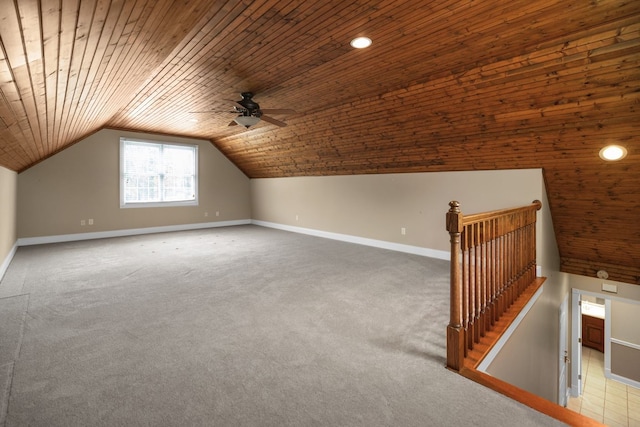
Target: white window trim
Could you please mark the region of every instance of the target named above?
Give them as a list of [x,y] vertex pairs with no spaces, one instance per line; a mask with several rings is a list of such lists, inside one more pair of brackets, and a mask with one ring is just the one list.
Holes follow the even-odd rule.
[[[199,172],[198,168],[199,162],[198,145],[194,144],[189,144],[141,139],[122,137],[120,139],[120,150],[119,155],[120,159],[119,172],[119,188],[120,208],[128,209],[129,208],[146,208],[169,207],[199,206]],[[152,144],[178,146],[185,146],[194,148],[195,152],[195,186],[194,190],[195,196],[195,200],[158,202],[133,202],[125,203],[124,196],[124,146],[126,141]]]

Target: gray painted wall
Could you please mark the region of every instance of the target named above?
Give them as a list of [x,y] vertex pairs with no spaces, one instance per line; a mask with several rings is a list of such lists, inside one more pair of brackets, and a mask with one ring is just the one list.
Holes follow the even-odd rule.
[[[249,179],[208,141],[160,135],[153,135],[113,130],[102,130],[18,175],[18,238],[36,237],[107,231],[234,220],[247,220],[251,218]],[[121,136],[155,141],[197,144],[199,152],[199,206],[151,208],[120,208],[119,187],[119,149]],[[94,219],[94,225],[80,226],[81,219]]]
[[612,299],[611,304],[611,339],[621,340],[625,344],[613,342],[611,344],[611,373],[625,377],[640,383],[640,329],[638,326],[640,323],[640,304],[626,302]]
[[17,174],[5,168],[0,167],[0,279],[2,278],[9,256],[17,240],[16,220],[17,198]]
[[[541,199],[543,192],[542,172],[537,169],[524,170],[426,173],[284,178],[268,179],[255,179],[251,181],[253,219],[267,222],[331,232],[438,250],[450,251],[449,236],[445,228],[445,214],[449,208],[448,203],[452,200],[459,200],[463,213],[470,214],[483,211],[529,204],[535,199]],[[405,236],[400,232],[403,227],[406,232]]]

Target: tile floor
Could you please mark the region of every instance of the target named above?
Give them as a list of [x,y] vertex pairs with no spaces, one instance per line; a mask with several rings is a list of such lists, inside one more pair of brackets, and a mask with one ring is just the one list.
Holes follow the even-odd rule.
[[583,347],[582,354],[582,374],[584,379],[582,396],[576,398],[570,397],[567,407],[570,409],[603,423],[611,427],[640,427],[640,389],[626,385],[604,377],[604,354],[595,350]]

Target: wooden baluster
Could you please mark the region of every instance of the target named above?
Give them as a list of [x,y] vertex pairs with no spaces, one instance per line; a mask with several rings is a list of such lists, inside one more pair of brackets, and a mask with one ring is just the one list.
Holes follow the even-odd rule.
[[530,227],[529,232],[529,245],[530,251],[531,273],[531,281],[535,280],[537,275],[536,268],[537,268],[536,261],[537,256],[536,255],[536,231],[535,216],[535,212],[531,215],[534,215],[533,222],[528,226]]
[[521,294],[525,290],[527,285],[530,283],[529,278],[529,269],[530,264],[529,259],[530,254],[528,248],[528,232],[526,224],[520,231],[521,237],[521,243],[523,255],[523,262],[521,275],[522,277]]
[[[518,257],[519,257],[518,249],[515,230],[510,232],[512,260],[511,264],[510,279],[510,300],[509,305],[513,304],[516,298],[517,286]],[[512,227],[514,226],[512,217]]]
[[495,323],[495,312],[496,290],[496,279],[495,275],[497,259],[495,255],[495,241],[496,237],[495,232],[495,219],[491,219],[489,222],[489,232],[488,255],[489,259],[488,264],[488,269],[489,305],[488,311],[489,323],[489,327],[492,328]]
[[531,266],[531,281],[535,280],[537,276],[537,264],[536,259],[537,261],[536,248],[536,226],[534,221],[530,226],[530,248],[531,256],[530,254]]
[[522,276],[521,284],[521,294],[526,288],[529,283],[528,281],[529,277],[529,258],[530,254],[527,245],[528,245],[527,226],[524,224],[520,231],[521,240],[522,260],[521,278]]
[[474,236],[474,251],[475,259],[474,263],[475,271],[475,296],[476,300],[475,303],[476,333],[474,337],[476,342],[479,342],[482,332],[482,323],[481,318],[482,306],[481,302],[482,300],[481,277],[481,243],[479,237],[479,232],[478,223],[473,224]]
[[462,369],[464,357],[464,333],[462,327],[462,296],[460,266],[461,259],[460,238],[462,230],[462,222],[463,216],[459,208],[459,204],[456,200],[449,203],[450,208],[446,216],[447,230],[450,235],[451,252],[450,273],[451,286],[450,289],[450,322],[447,328],[447,366],[451,369],[458,370]]
[[518,296],[522,294],[526,288],[528,284],[527,280],[529,277],[528,271],[529,269],[529,251],[527,248],[527,233],[526,216],[526,212],[523,212],[521,220],[521,228],[519,229],[520,241],[520,251],[522,254],[520,269],[520,291],[518,292]]
[[509,231],[506,236],[507,240],[507,249],[508,247],[507,256],[507,263],[506,261],[507,270],[506,279],[507,299],[506,303],[505,310],[509,308],[513,301],[513,281],[514,259],[513,231]]
[[[518,275],[519,263],[519,256],[520,256],[517,238],[517,230],[513,229],[510,234],[511,238],[512,251],[513,263],[512,261],[511,280],[511,298],[510,302],[512,305],[517,296]],[[517,222],[515,216],[516,215],[512,215],[512,228],[516,228],[515,227]]]
[[491,219],[484,222],[485,244],[485,267],[486,305],[485,310],[486,314],[485,321],[485,327],[487,331],[491,330],[492,322],[492,313],[491,309],[492,301],[491,266],[493,259],[491,252]]
[[493,274],[494,278],[494,293],[493,314],[493,318],[494,322],[498,320],[499,316],[499,289],[500,277],[499,279],[500,263],[501,259],[500,254],[499,228],[498,219],[496,218],[493,225],[494,231],[494,244],[493,242],[494,250],[494,257],[495,257]]
[[522,242],[521,242],[523,254],[522,279],[522,285],[521,294],[531,282],[530,277],[530,265],[531,267],[530,258],[531,254],[529,248],[529,229],[528,225],[523,225],[521,232],[521,236]]
[[509,290],[510,268],[511,261],[509,255],[512,251],[510,245],[510,238],[509,233],[505,233],[504,238],[505,249],[504,250],[505,261],[504,270],[504,294],[504,302],[503,313],[508,309],[509,303]]
[[[517,276],[518,256],[516,236],[515,230],[511,230],[509,234],[510,244],[510,254],[511,260],[510,264],[509,285],[510,292],[509,295],[509,305],[513,304],[515,297],[516,290],[517,284]],[[513,220],[510,226],[513,227]]]
[[473,230],[471,226],[465,226],[465,234],[467,238],[468,256],[468,261],[469,281],[467,290],[469,294],[469,324],[467,342],[468,349],[472,349],[475,338],[475,259],[475,250],[473,236]]
[[482,222],[483,246],[483,290],[483,328],[485,333],[491,329],[491,310],[490,306],[491,302],[490,268],[491,259],[490,254],[490,221],[488,220]]
[[529,226],[531,227],[530,235],[530,248],[531,254],[532,274],[532,282],[538,276],[536,271],[537,267],[536,242],[536,228],[535,222]]
[[[515,253],[514,278],[514,294],[513,301],[515,302],[520,293],[520,279],[522,268],[522,255],[520,237],[520,229],[516,228],[513,232],[514,243]],[[517,227],[518,222],[518,218],[516,217],[514,227]]]
[[478,247],[478,268],[477,266],[478,274],[478,302],[479,306],[478,325],[479,333],[480,337],[484,337],[486,332],[486,322],[485,318],[486,312],[486,292],[485,265],[486,259],[483,228],[483,222],[476,223]]
[[[523,251],[525,255],[524,257],[523,274],[523,279],[524,285],[523,292],[526,286],[533,281],[531,275],[531,268],[533,265],[531,262],[532,259],[531,254],[531,249],[529,246],[529,242],[531,227],[529,223],[522,228],[522,245]],[[526,222],[528,223],[528,217]]]
[[519,280],[518,293],[518,297],[523,292],[524,288],[523,283],[525,279],[526,264],[527,264],[526,260],[526,256],[525,243],[523,240],[524,236],[524,232],[523,228],[519,228],[517,231],[518,242],[520,257],[518,273]]
[[500,260],[500,274],[499,278],[500,294],[500,301],[499,299],[500,306],[499,317],[501,317],[505,310],[506,300],[505,290],[506,278],[506,247],[505,224],[504,218],[500,218],[500,236],[499,240],[500,244],[500,252],[499,256]]
[[463,302],[462,311],[463,321],[462,325],[465,332],[465,344],[464,349],[466,357],[467,350],[473,348],[473,316],[471,315],[473,304],[473,297],[471,293],[471,283],[473,283],[473,274],[471,268],[471,249],[469,245],[469,232],[468,227],[464,227],[462,234],[462,267],[463,277],[462,288]]
[[501,218],[498,218],[498,231],[499,231],[497,239],[498,248],[497,253],[498,260],[497,261],[497,265],[498,269],[497,274],[497,284],[498,288],[497,292],[498,298],[498,307],[496,321],[502,314],[502,298],[503,276],[503,265],[504,261],[503,254],[503,241],[502,226],[502,222]]
[[519,262],[517,274],[518,274],[518,281],[517,296],[520,296],[524,289],[523,285],[525,268],[526,263],[525,259],[526,253],[523,239],[524,235],[522,225],[522,215],[519,215],[519,227],[516,231],[516,241],[518,246],[519,258]]
[[509,305],[509,289],[510,269],[511,263],[509,255],[512,251],[510,245],[510,237],[506,227],[506,218],[505,220],[504,251],[504,271],[503,286],[504,290],[503,292],[504,296],[504,300],[503,313],[508,309]]

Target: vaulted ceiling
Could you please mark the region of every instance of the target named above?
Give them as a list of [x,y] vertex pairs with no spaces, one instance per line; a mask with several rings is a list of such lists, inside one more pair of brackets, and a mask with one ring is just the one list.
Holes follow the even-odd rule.
[[[483,0],[406,1],[402,0],[249,1],[171,0],[0,0],[0,166],[21,172],[97,130],[107,127],[207,138],[251,178],[268,177],[532,168],[543,168],[563,271],[590,276],[604,268],[614,280],[640,284],[640,2],[633,0]],[[251,129],[227,125],[233,118],[231,100],[239,100],[242,91],[253,91],[262,108],[293,108],[297,113],[275,117],[289,125],[281,128],[263,121]],[[597,154],[607,142],[625,146],[629,155],[619,162],[606,163]],[[373,38],[373,46],[362,50],[351,49],[349,41],[360,34]]]

